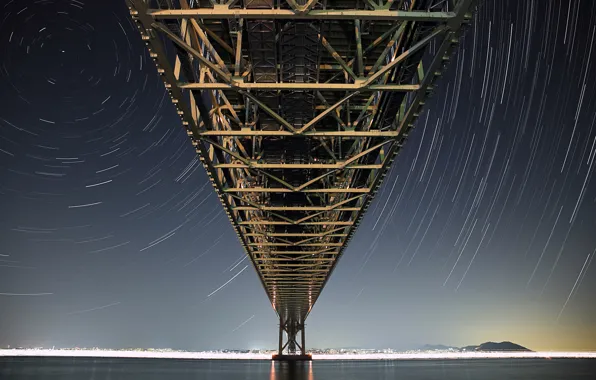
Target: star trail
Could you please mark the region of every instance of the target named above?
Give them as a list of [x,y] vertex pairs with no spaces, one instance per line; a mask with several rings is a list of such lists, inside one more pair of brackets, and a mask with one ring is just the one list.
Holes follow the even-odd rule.
[[[410,348],[429,343],[460,345],[509,340],[537,350],[596,350],[596,273],[592,263],[596,250],[596,184],[593,177],[596,154],[596,3],[589,0],[484,1],[410,136],[308,320],[309,344],[314,347],[344,346]],[[0,346],[168,347],[190,349],[274,347],[276,316],[211,186],[122,0],[97,1],[63,0],[10,1],[1,7],[0,28]]]

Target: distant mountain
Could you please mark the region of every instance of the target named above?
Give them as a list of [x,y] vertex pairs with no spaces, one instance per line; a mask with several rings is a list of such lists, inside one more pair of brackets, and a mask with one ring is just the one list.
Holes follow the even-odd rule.
[[435,345],[426,344],[418,349],[425,351],[438,350],[442,351],[449,350],[459,350],[459,348],[457,347],[442,345],[441,344]]
[[430,345],[428,344],[421,347],[420,350],[427,351],[434,350],[438,350],[442,351],[454,349],[464,352],[468,352],[481,351],[485,352],[490,351],[494,352],[505,351],[522,351],[531,352],[531,350],[527,348],[517,344],[507,341],[498,343],[494,342],[486,342],[479,345],[472,345],[461,347],[460,348],[451,346],[441,345]]
[[476,351],[523,351],[532,352],[527,348],[522,346],[508,341],[498,343],[494,342],[486,342],[476,347]]

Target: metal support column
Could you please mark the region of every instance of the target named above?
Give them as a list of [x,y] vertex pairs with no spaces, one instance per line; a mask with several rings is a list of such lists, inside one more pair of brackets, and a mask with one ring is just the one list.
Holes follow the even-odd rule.
[[306,355],[305,336],[305,324],[303,323],[301,327],[301,353],[302,355]]
[[284,323],[281,316],[280,315],[279,334],[278,354],[281,355],[282,355],[283,349],[283,334],[284,328],[283,330]]

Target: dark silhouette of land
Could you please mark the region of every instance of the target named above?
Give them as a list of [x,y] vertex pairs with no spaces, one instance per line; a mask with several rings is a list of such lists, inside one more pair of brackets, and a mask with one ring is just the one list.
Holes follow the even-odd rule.
[[486,342],[481,344],[477,346],[468,346],[460,348],[463,351],[519,351],[532,352],[532,350],[517,344],[507,341],[498,343],[496,342]]
[[532,352],[532,350],[517,344],[507,341],[502,342],[486,342],[479,345],[472,345],[461,347],[449,346],[440,344],[436,345],[427,344],[421,347],[420,350],[427,351],[445,351],[449,350],[465,352],[478,351],[486,352],[489,351],[493,352],[498,351],[506,352],[507,351],[513,351]]

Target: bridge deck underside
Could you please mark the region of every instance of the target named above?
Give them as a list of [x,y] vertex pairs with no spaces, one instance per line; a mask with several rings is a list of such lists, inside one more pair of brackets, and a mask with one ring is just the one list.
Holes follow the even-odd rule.
[[344,0],[312,1],[234,0],[220,4],[212,0],[128,0],[134,18],[163,79],[187,131],[240,240],[256,269],[272,305],[282,320],[303,324],[405,139],[446,63],[472,1],[418,0]]

